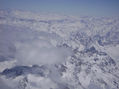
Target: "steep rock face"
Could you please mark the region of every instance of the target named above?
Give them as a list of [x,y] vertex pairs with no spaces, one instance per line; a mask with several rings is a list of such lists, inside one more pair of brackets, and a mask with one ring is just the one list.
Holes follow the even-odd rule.
[[[12,11],[8,11],[0,10],[0,81],[2,84],[0,88],[17,89],[75,89],[119,89],[119,58],[118,54],[119,50],[118,51],[119,41],[119,17],[110,18],[104,17],[81,17],[77,18],[72,16],[66,16],[54,14],[41,14],[35,13],[16,10]],[[113,53],[113,55],[109,54]],[[112,57],[115,56],[117,57]]]
[[[94,50],[90,50],[93,48],[89,49],[85,50],[87,51],[84,50],[83,52],[79,52],[75,53],[75,55],[71,57],[70,61],[67,61],[65,66],[67,67],[66,73],[65,71],[63,74],[64,78],[69,81],[69,83],[73,84],[74,83],[75,85],[76,83],[76,87],[74,88],[78,89],[79,85],[80,86],[85,89],[87,89],[87,87],[91,84],[89,83],[93,83],[105,89],[107,89],[107,87],[110,87],[111,89],[115,88],[118,89],[119,85],[118,80],[119,76],[116,74],[119,74],[119,69],[114,60],[105,53],[99,52],[98,51],[94,52]],[[74,80],[76,81],[72,81],[74,82],[72,83],[70,81]],[[116,85],[115,83],[116,81]]]

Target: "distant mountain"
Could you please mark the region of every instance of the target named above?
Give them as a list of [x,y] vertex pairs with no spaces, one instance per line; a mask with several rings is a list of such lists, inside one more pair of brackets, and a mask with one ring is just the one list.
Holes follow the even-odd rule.
[[54,14],[47,13],[47,14],[16,10],[0,10],[0,84],[0,89],[119,89],[119,30],[119,17],[98,17],[84,16],[78,17],[62,15]]

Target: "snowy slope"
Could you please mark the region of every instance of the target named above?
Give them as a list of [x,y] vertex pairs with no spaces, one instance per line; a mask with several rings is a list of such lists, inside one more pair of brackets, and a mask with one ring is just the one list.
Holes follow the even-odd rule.
[[45,13],[35,13],[26,11],[14,10],[0,10],[0,88],[3,89],[119,89],[119,17],[90,17],[86,16],[82,17],[78,17],[62,15]]

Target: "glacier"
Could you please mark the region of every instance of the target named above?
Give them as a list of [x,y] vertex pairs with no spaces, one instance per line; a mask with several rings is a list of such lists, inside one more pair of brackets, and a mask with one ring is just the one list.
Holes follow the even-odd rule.
[[44,13],[36,13],[28,11],[14,10],[2,10],[1,8],[0,13],[0,89],[119,89],[119,17],[106,17],[84,16],[79,16],[79,17],[67,15]]

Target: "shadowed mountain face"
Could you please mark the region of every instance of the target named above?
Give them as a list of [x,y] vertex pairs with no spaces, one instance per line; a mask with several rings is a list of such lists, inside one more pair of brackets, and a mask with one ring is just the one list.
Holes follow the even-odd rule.
[[106,17],[79,17],[79,18],[71,16],[67,16],[55,14],[43,14],[14,10],[10,11],[0,10],[0,88],[7,89],[48,89],[119,89],[119,55],[118,57],[119,49],[119,17],[108,18]]

